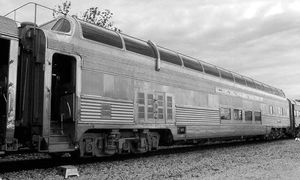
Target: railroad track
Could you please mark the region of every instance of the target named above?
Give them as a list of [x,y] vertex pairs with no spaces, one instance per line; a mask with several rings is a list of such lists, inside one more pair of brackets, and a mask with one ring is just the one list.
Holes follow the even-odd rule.
[[[234,141],[222,143],[218,142],[218,143],[198,145],[178,145],[170,147],[162,147],[156,151],[140,154],[126,154],[95,158],[96,157],[88,158],[83,158],[75,159],[71,157],[67,157],[55,158],[48,157],[36,159],[15,160],[13,159],[6,160],[4,159],[0,160],[0,173],[11,172],[15,172],[25,170],[40,169],[44,169],[53,168],[64,165],[78,165],[99,162],[115,161],[119,161],[143,157],[147,157],[159,155],[164,155],[181,153],[185,153],[193,151],[206,150],[219,148],[249,145],[271,142],[272,141],[266,141],[263,140],[259,141]],[[26,154],[23,155],[26,156]]]

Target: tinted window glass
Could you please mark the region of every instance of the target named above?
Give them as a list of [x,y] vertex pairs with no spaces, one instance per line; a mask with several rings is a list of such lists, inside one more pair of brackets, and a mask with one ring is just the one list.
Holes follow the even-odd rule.
[[256,88],[256,87],[253,81],[252,80],[248,80],[246,79],[247,86],[249,87]]
[[285,97],[285,95],[283,91],[281,89],[280,91],[280,95],[281,97]]
[[279,96],[280,96],[280,91],[277,89],[275,89],[275,94]]
[[200,63],[194,60],[184,57],[182,57],[183,62],[185,67],[196,70],[203,72],[203,69]]
[[265,92],[267,92],[267,88],[263,83],[262,87]]
[[276,94],[275,91],[276,93],[276,89],[272,87],[270,87],[270,90],[272,94]]
[[254,112],[255,121],[262,121],[261,112]]
[[203,64],[202,63],[205,73],[215,76],[219,77],[219,73],[216,67],[211,66]]
[[66,32],[70,32],[71,26],[69,21],[63,18],[59,20],[58,20],[52,28],[51,30],[63,32],[68,33]]
[[248,121],[252,121],[252,111],[245,111],[245,120]]
[[270,87],[266,87],[266,92],[271,93],[269,94],[274,94],[272,92],[272,88]]
[[260,84],[256,84],[256,87],[261,90],[264,91],[264,86]]
[[234,75],[235,82],[242,85],[246,85],[245,79],[241,77],[235,76]]
[[84,23],[81,23],[83,36],[84,38],[88,39],[102,43],[120,48],[122,48],[122,43],[121,39],[118,34],[112,31],[102,28],[97,27],[97,26]]
[[125,42],[125,46],[128,51],[130,51],[144,55],[152,57],[155,57],[154,51],[153,50],[147,43],[130,37],[124,36],[123,37],[123,38]]
[[160,58],[163,61],[169,62],[174,64],[181,65],[182,65],[181,60],[175,53],[165,50],[159,48]]
[[231,109],[229,108],[220,108],[220,119],[223,120],[231,120]]
[[273,106],[270,105],[269,108],[269,114],[274,114],[274,111]]
[[253,83],[255,87],[255,88],[259,89],[260,87],[258,86],[260,86],[257,82],[253,81]]
[[242,120],[242,110],[238,109],[234,109],[233,113],[234,119],[235,120]]
[[219,70],[222,78],[225,79],[232,81],[234,81],[233,76],[230,72],[222,71],[224,70]]

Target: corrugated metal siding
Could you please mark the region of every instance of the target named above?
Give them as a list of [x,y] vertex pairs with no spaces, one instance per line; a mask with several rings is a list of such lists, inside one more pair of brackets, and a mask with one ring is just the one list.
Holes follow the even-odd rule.
[[289,117],[284,117],[273,115],[268,115],[264,114],[263,116],[262,114],[262,125],[266,126],[279,127],[277,128],[286,127],[290,126],[290,121]]
[[4,34],[9,36],[18,37],[18,30],[16,22],[8,18],[1,16],[0,17],[0,25],[1,23],[0,30],[0,34]]
[[176,125],[219,125],[220,123],[219,111],[218,109],[214,109],[198,107],[190,107],[176,106]]
[[[133,102],[121,100],[109,99],[104,99],[103,97],[95,96],[89,96],[85,95],[81,97],[81,109],[80,113],[81,121],[86,122],[93,122],[97,123],[98,122],[112,124],[130,124],[134,123],[134,113]],[[106,113],[106,115],[104,116],[102,112],[102,108],[103,104],[108,105],[109,103],[110,107],[110,113]],[[106,112],[109,110],[105,109]]]

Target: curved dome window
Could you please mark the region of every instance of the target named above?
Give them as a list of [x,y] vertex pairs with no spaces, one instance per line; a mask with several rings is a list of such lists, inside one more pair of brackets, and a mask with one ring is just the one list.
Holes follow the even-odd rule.
[[177,54],[173,52],[160,48],[159,47],[160,58],[163,62],[164,61],[171,63],[176,64],[181,66],[182,64],[181,60]]
[[130,51],[144,55],[155,58],[155,54],[153,50],[146,42],[126,36],[123,35],[123,40],[124,38],[126,50]]
[[80,22],[82,29],[82,34],[84,38],[98,42],[112,46],[116,47],[121,48],[123,47],[121,38],[120,37],[116,32],[103,28],[101,28],[95,25],[84,22]]
[[66,33],[70,32],[71,28],[71,25],[69,21],[63,18],[59,20],[58,20],[52,28],[51,30],[62,32]]

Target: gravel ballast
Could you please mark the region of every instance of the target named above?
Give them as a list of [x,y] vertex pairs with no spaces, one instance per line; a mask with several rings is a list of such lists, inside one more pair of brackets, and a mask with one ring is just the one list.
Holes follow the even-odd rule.
[[[293,140],[281,140],[277,141],[236,145],[214,147],[197,148],[191,151],[180,153],[157,155],[127,159],[123,160],[117,160],[75,165],[79,171],[80,177],[71,177],[70,179],[135,179],[299,179],[300,175],[300,142]],[[58,168],[29,170],[27,171],[12,172],[0,174],[1,179],[45,179],[49,180],[64,179],[62,175],[58,174]]]

